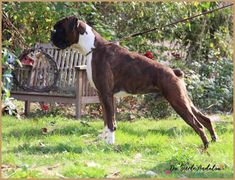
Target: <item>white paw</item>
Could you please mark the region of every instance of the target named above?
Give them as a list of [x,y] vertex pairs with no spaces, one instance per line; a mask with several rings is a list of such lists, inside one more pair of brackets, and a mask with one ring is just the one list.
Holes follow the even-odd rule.
[[107,144],[114,144],[115,142],[115,132],[113,131],[112,133],[108,128],[108,135],[106,139],[105,139]]

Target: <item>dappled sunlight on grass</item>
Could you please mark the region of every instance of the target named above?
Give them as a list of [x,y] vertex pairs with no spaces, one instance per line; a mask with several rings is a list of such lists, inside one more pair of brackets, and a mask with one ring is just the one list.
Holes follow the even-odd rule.
[[[216,123],[216,129],[220,139],[218,143],[211,143],[207,151],[202,151],[202,143],[198,135],[181,119],[170,118],[158,121],[146,119],[140,119],[130,122],[118,122],[118,128],[116,132],[116,145],[107,145],[102,141],[97,141],[97,135],[103,130],[103,124],[102,120],[95,120],[82,122],[61,117],[51,117],[34,120],[30,119],[19,120],[5,115],[3,118],[3,145],[2,149],[3,155],[3,173],[5,177],[17,178],[20,177],[51,177],[62,178],[66,177],[81,178],[101,178],[110,177],[129,178],[140,177],[144,178],[149,177],[169,178],[200,177],[227,177],[231,178],[233,174],[233,128],[231,116],[220,116],[226,122]],[[173,164],[178,168],[183,164],[208,166],[206,165],[211,164],[219,165],[224,168],[219,171],[185,171],[175,170],[169,173],[168,171]]]

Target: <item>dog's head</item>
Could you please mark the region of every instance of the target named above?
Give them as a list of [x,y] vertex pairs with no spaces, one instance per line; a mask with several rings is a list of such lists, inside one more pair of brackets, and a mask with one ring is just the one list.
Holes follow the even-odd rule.
[[54,25],[54,29],[51,32],[51,40],[53,44],[57,47],[61,49],[64,49],[74,44],[78,43],[80,34],[84,34],[86,31],[86,27],[84,23],[79,21],[75,16],[70,16],[72,17],[67,17],[59,21]]

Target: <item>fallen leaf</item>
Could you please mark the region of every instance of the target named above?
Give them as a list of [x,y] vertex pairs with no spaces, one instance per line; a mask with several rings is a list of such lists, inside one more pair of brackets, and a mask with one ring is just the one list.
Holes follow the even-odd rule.
[[39,142],[39,146],[41,147],[45,147],[47,145],[43,144],[45,143]]
[[134,157],[133,162],[136,163],[140,162],[142,158],[142,157],[141,153],[137,153]]
[[48,129],[46,128],[41,128],[42,135],[43,134],[47,134],[48,133]]
[[19,166],[8,164],[2,164],[1,167],[2,170],[7,169],[14,169],[19,168]]
[[182,174],[180,177],[180,178],[185,179],[183,178],[188,178],[188,177]]
[[66,177],[59,173],[56,173],[56,175],[60,178],[61,178],[65,179]]
[[130,115],[129,119],[132,120],[136,118],[134,115]]
[[106,176],[106,178],[118,178],[120,174],[120,171],[116,171]]
[[149,176],[153,176],[152,177],[157,175],[158,174],[153,171],[147,171],[145,174]]
[[114,145],[114,151],[117,152],[121,152],[122,150],[120,145]]
[[53,170],[55,168],[59,167],[60,165],[61,164],[56,164],[47,168],[49,170]]
[[55,121],[51,121],[50,124],[52,126],[53,126],[57,123]]
[[80,138],[84,138],[82,137],[86,138],[92,135],[88,134],[84,134],[80,136]]
[[100,165],[95,163],[94,161],[87,161],[85,162],[86,166],[91,167],[99,167]]

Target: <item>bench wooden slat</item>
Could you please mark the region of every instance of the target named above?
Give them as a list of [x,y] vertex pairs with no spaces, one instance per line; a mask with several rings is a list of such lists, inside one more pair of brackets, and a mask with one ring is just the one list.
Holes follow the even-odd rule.
[[22,91],[22,90],[20,91],[11,91],[12,94],[25,95],[29,95],[44,96],[49,96],[64,97],[76,97],[76,95],[72,93],[71,94],[67,94],[53,93],[48,93],[44,92],[46,93],[32,92]]
[[70,57],[71,53],[71,49],[68,49],[66,58],[65,59],[64,75],[63,87],[68,87],[69,83],[68,82],[68,71],[70,71],[69,67],[69,63],[71,63],[71,58]]
[[[61,61],[59,66],[60,72],[60,76],[59,87],[62,88],[63,88],[62,84],[64,76],[64,72],[63,74],[64,71],[63,66],[64,68],[65,56],[66,56],[65,53],[67,52],[64,52],[61,58]],[[64,51],[63,49],[62,51]]]
[[71,53],[71,59],[70,57],[71,61],[69,67],[68,82],[71,88],[73,86],[74,82],[73,80],[75,79],[75,73],[72,73],[76,71],[75,70],[74,66],[75,68],[74,63],[74,56],[75,52],[73,49]]
[[[76,105],[76,116],[78,119],[81,115],[81,110],[82,104],[95,103],[99,103],[99,99],[96,90],[92,88],[88,80],[86,72],[86,57],[80,54],[78,50],[70,48],[61,50],[52,46],[48,44],[38,44],[37,47],[42,47],[55,61],[59,70],[59,77],[56,86],[56,88],[47,93],[27,92],[23,91],[16,87],[11,93],[14,98],[25,101],[27,105],[27,109],[29,109],[30,102],[50,102],[67,103],[71,104],[72,103]],[[44,87],[48,85],[54,78],[53,74],[49,74],[52,72],[52,68],[47,60],[43,55],[39,60],[39,56],[34,63],[32,68],[24,69],[26,68],[19,69],[19,73],[17,75],[19,80],[26,81],[31,86],[37,86]],[[43,74],[42,79],[38,78]],[[78,69],[77,66],[81,66]]]
[[80,54],[79,59],[78,65],[83,65],[82,60],[82,59],[83,58]]
[[39,67],[40,69],[40,63],[42,62],[38,61],[35,61],[34,64],[32,71],[33,73],[31,77],[32,79],[32,86],[36,86],[37,84],[37,80],[36,82],[38,75],[38,71],[40,71]]
[[54,50],[54,56],[53,57],[55,61],[58,60],[58,53],[59,55],[58,50]]
[[64,50],[60,50],[62,51],[59,51],[59,55],[58,59],[55,59],[55,60],[57,63],[59,70],[61,66],[61,60],[62,62]]

